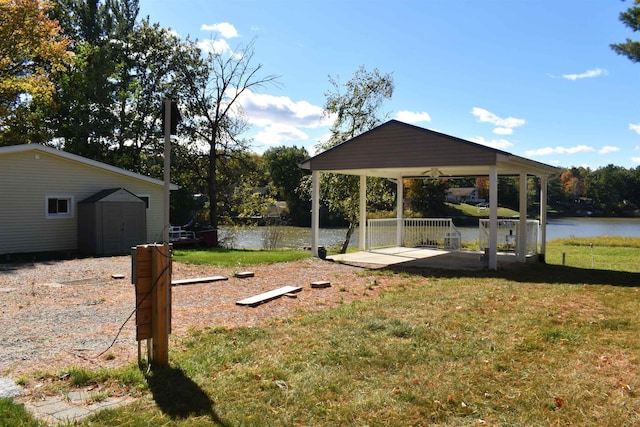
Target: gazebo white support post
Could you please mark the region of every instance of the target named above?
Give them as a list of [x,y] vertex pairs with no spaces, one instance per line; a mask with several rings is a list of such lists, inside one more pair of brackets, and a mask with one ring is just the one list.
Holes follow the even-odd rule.
[[527,172],[521,172],[519,178],[520,183],[519,188],[519,223],[517,239],[517,258],[519,262],[526,262],[527,232]]
[[319,235],[319,216],[320,212],[319,205],[319,198],[320,190],[319,192],[320,177],[318,171],[312,171],[312,196],[311,219],[312,232],[311,237],[311,246],[312,256],[318,257]]
[[366,202],[367,180],[367,175],[360,175],[360,185],[359,192],[360,190],[359,211],[359,251],[366,251],[366,235],[367,227],[366,222],[367,212],[366,208],[367,206]]
[[397,215],[396,246],[401,247],[403,243],[403,223],[404,225],[403,216],[403,181],[402,177],[398,177],[397,182],[397,207],[396,205]]
[[497,167],[491,166],[489,172],[489,187],[490,215],[489,246],[489,251],[488,268],[492,270],[497,270],[497,231],[498,223],[497,219],[498,203],[498,174]]
[[546,250],[546,236],[547,214],[547,176],[540,176],[540,239],[541,240],[540,245],[539,260],[542,262],[546,262],[545,258]]

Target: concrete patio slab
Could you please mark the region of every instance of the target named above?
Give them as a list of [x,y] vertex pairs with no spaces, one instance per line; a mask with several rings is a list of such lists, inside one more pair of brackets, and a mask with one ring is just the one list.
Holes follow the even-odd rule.
[[[379,249],[327,256],[327,258],[337,262],[353,265],[364,266],[370,268],[404,267],[476,271],[487,269],[484,252],[476,251],[453,251],[429,248],[390,247]],[[514,253],[498,253],[498,264],[500,268],[519,265]]]

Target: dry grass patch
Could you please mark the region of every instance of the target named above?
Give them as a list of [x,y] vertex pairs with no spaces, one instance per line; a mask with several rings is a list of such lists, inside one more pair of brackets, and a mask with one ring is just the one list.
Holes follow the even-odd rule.
[[[637,356],[640,350],[635,310],[630,310],[639,299],[638,288],[597,285],[564,285],[516,281],[509,277],[432,278],[397,276],[402,284],[374,301],[352,303],[329,311],[278,321],[265,329],[216,329],[192,332],[172,354],[172,360],[211,398],[212,411],[208,417],[197,416],[198,422],[214,425],[221,420],[228,425],[432,425],[632,425],[640,422],[640,379]],[[188,421],[168,418],[150,405],[128,412],[125,418],[130,421],[141,416],[161,417],[167,424],[190,425]]]

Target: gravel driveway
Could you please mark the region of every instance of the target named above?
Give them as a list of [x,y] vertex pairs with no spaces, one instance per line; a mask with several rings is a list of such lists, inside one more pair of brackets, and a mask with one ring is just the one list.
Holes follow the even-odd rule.
[[[135,317],[125,324],[114,345],[110,347],[120,328],[134,310],[135,294],[131,279],[131,261],[129,256],[17,264],[0,264],[0,376],[36,370],[49,370],[75,366],[95,368],[121,366],[136,360],[138,348],[135,339]],[[230,268],[191,265],[174,262],[172,280],[220,275],[231,278],[226,281],[205,284],[176,286],[172,287],[172,340],[184,336],[189,328],[257,326],[272,318],[289,316],[295,310],[320,310],[357,299],[374,298],[391,278],[375,276],[376,286],[371,286],[375,277],[365,269],[315,259],[286,263],[247,267],[256,274],[253,278],[237,279]],[[304,289],[294,298],[284,297],[253,308],[235,305],[238,300],[286,285],[300,286]],[[311,289],[309,283],[318,280],[329,280],[333,286],[325,289]],[[114,274],[124,275],[125,279],[113,279]]]

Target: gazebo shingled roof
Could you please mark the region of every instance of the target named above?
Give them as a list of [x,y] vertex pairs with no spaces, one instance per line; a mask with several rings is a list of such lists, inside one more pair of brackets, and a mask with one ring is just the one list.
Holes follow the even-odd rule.
[[314,171],[331,172],[352,175],[363,175],[389,178],[431,176],[433,168],[437,169],[440,176],[486,176],[490,166],[496,166],[500,175],[517,175],[524,170],[529,174],[541,176],[556,174],[559,170],[555,167],[462,139],[391,119],[382,125],[331,148],[301,163],[302,168]]

